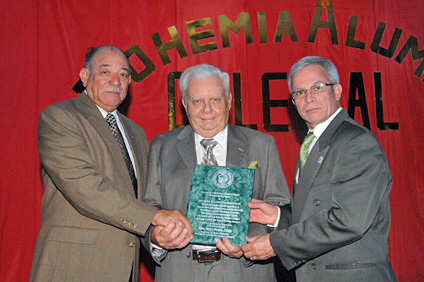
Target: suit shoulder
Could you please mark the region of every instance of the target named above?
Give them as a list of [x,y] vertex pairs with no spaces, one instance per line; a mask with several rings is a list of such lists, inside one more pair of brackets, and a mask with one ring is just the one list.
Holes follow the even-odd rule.
[[375,135],[367,128],[350,118],[348,118],[341,124],[335,133],[333,137],[333,140],[338,140],[339,138],[345,140],[351,140],[355,138],[363,138],[367,140],[369,140],[365,142],[372,143],[379,143]]
[[66,120],[75,116],[79,113],[75,104],[75,98],[72,98],[67,100],[50,105],[44,109],[43,109],[39,115],[39,121],[44,120]]
[[186,127],[178,127],[180,128],[173,129],[173,130],[162,133],[156,136],[152,139],[152,144],[157,143],[173,142],[177,139],[180,134]]
[[64,101],[58,102],[50,105],[43,109],[41,113],[47,112],[50,111],[58,111],[56,110],[62,111],[66,111],[71,109],[75,107],[75,102],[76,98],[72,98]]

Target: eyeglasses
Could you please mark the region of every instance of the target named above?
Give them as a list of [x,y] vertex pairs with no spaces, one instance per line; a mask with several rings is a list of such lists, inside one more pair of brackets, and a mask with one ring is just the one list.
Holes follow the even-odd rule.
[[315,94],[323,92],[326,90],[326,86],[332,86],[336,84],[321,83],[319,84],[313,85],[312,87],[306,90],[298,90],[291,93],[293,100],[297,100],[303,98],[308,90],[311,94]]

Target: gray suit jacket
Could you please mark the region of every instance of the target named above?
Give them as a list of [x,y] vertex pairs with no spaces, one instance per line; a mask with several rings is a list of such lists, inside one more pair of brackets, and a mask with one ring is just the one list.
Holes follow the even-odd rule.
[[[42,201],[41,227],[35,248],[30,281],[119,281],[128,282],[133,267],[134,282],[138,280],[139,257],[139,240],[136,235],[144,235],[157,209],[135,198],[134,190],[120,148],[99,110],[86,94],[81,94],[78,98],[65,101],[48,107],[40,114],[38,132],[38,148],[42,166],[42,175],[45,190]],[[148,143],[143,129],[124,116],[119,114],[134,156],[138,182],[138,193],[140,199],[144,194],[147,172]]]
[[[194,140],[194,132],[190,126],[176,129],[153,138],[149,158],[149,170],[145,201],[156,206],[167,209],[178,209],[185,212],[186,210],[194,166],[197,162]],[[258,161],[259,165],[255,173],[255,180],[253,194],[253,198],[262,199],[277,205],[289,203],[289,192],[279,159],[279,154],[272,136],[253,130],[228,124],[227,158],[226,165],[236,167],[247,167],[251,161]],[[192,268],[199,268],[199,263],[191,258],[192,248],[191,244],[180,250],[173,250],[169,251],[163,261],[157,266],[155,281],[203,281],[203,277],[196,277]],[[272,263],[252,263],[244,258],[236,259],[224,256],[223,260],[213,263],[223,265],[222,281],[275,281],[275,275]],[[267,232],[267,227],[261,224],[251,223],[249,227],[249,236],[253,236]]]
[[299,183],[294,183],[292,206],[292,227],[272,233],[270,237],[271,244],[284,266],[288,269],[296,268],[296,281],[397,281],[388,257],[388,237],[390,226],[390,214],[389,195],[392,184],[392,178],[387,160],[379,142],[369,130],[352,120],[343,109],[330,124],[318,140],[311,152],[299,177]]

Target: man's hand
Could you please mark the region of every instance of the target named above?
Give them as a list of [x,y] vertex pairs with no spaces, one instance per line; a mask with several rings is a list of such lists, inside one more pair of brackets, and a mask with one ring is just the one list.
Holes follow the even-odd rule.
[[250,259],[251,260],[265,260],[276,255],[270,243],[269,238],[269,234],[263,234],[253,237],[246,237],[246,239],[248,243],[242,246],[241,247],[245,257]]
[[175,220],[175,224],[178,224],[178,222],[181,222],[183,226],[187,229],[187,233],[189,237],[193,237],[193,229],[189,220],[185,217],[181,211],[177,210],[173,210],[159,209],[156,213],[152,221],[152,225],[156,227],[160,226],[164,227],[169,225],[169,223],[173,220]]
[[251,200],[253,201],[247,204],[250,208],[250,222],[255,222],[265,224],[274,225],[276,222],[278,218],[278,207],[260,200],[254,199]]
[[236,258],[240,258],[243,254],[243,253],[240,247],[234,245],[227,239],[229,238],[224,237],[222,242],[219,238],[215,238],[215,242],[217,247],[221,252],[230,257]]
[[178,223],[174,220],[171,220],[168,225],[164,227],[162,226],[155,226],[152,230],[150,234],[150,238],[152,242],[166,249],[179,249],[185,247],[190,241],[193,237],[188,235],[188,231],[180,220]]

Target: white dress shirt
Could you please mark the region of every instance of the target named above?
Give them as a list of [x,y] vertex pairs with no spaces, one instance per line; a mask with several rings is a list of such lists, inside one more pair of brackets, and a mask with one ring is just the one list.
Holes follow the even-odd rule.
[[[312,131],[313,132],[315,137],[313,141],[311,143],[309,147],[309,151],[310,153],[312,149],[316,143],[319,138],[327,128],[331,122],[337,115],[342,109],[340,106],[327,120],[315,126],[314,129],[310,130],[308,130],[308,133]],[[298,183],[299,172],[299,168],[296,173],[296,183]]]
[[[114,112],[109,112],[114,115],[115,119],[116,119],[117,125],[123,137],[125,145],[130,157],[134,170],[135,175],[137,178],[137,173],[133,155],[132,151],[125,133],[125,131],[120,120],[118,115],[117,114],[117,110],[112,111]],[[106,116],[108,113],[103,109],[97,105],[96,105],[99,110],[104,118],[106,118]]]

